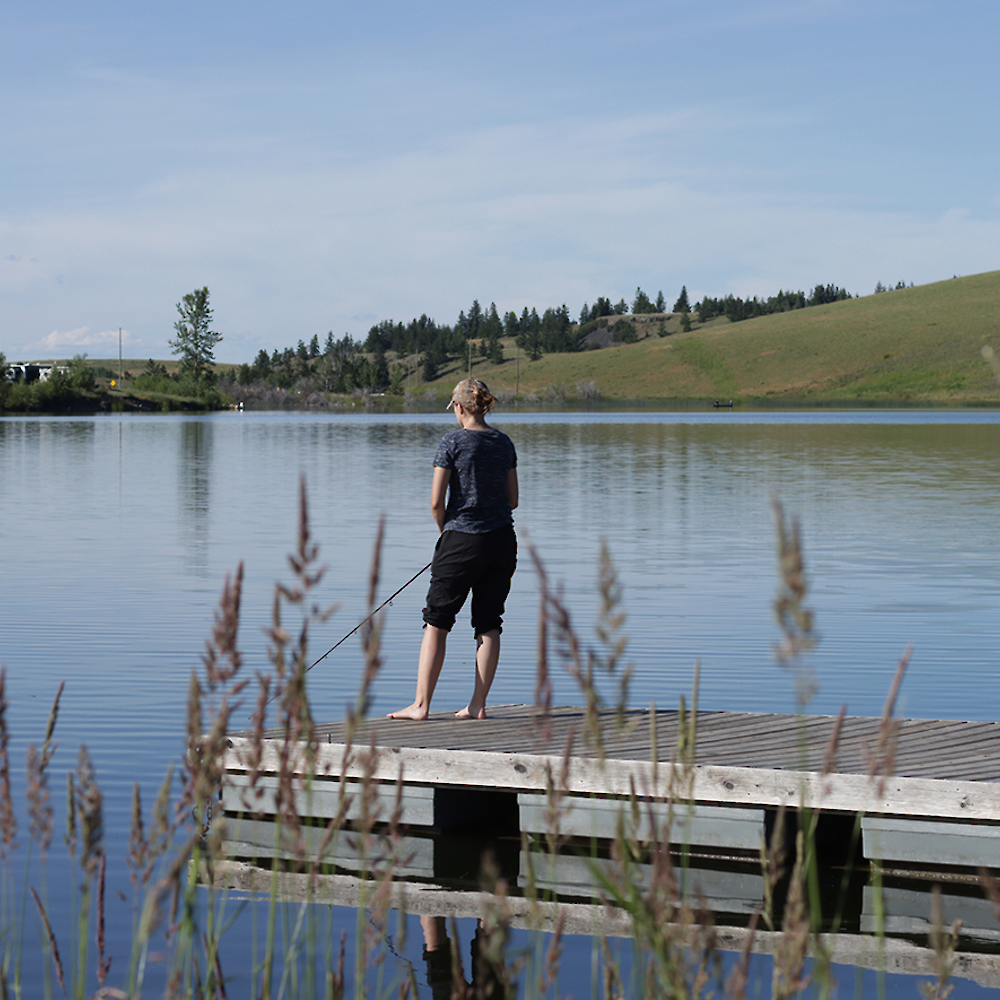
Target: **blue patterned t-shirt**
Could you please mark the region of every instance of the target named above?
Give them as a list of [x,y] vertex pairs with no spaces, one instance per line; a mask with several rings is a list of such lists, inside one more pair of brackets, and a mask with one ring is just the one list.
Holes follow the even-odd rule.
[[433,466],[450,470],[444,529],[476,534],[489,532],[514,523],[507,492],[508,473],[518,464],[514,444],[507,435],[493,428],[481,431],[468,430],[463,428],[446,434],[439,444]]

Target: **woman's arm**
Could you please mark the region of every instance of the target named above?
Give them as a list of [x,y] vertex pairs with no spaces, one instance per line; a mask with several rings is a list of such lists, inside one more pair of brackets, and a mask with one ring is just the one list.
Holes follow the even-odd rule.
[[435,467],[433,475],[431,494],[431,508],[434,519],[440,531],[444,530],[447,489],[451,474],[451,469]]
[[512,510],[517,508],[519,500],[519,487],[516,467],[509,470],[507,481],[507,494],[511,509]]

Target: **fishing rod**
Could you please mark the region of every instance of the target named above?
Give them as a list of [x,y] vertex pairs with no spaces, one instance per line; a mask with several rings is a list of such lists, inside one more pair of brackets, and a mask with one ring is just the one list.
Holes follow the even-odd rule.
[[420,576],[430,568],[433,563],[428,563],[389,597],[374,611],[337,642],[331,648],[312,664],[308,667],[306,672],[310,671],[331,653],[340,645],[349,638],[364,625],[371,620],[389,603]]
[[[339,642],[335,642],[317,661],[306,668],[305,672],[309,673],[316,664],[321,663],[343,642],[347,641],[359,628],[372,620],[394,597],[398,597],[417,577],[422,575],[432,567],[429,562],[423,569],[417,571],[394,594],[390,594],[368,617],[358,623]],[[268,706],[279,696],[276,694],[267,699]]]
[[[376,609],[336,643],[324,654],[307,668],[305,672],[309,672],[340,645],[354,634],[363,626],[374,618],[380,611],[413,582],[431,567],[432,563],[428,563],[391,595]],[[265,703],[270,705],[279,695],[275,694]]]

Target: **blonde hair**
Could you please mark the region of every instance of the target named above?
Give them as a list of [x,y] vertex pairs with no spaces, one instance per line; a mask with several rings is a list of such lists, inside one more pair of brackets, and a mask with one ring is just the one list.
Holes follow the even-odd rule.
[[468,378],[458,383],[452,393],[452,402],[457,402],[461,404],[463,409],[477,417],[484,415],[494,406],[496,400],[483,381],[472,378]]

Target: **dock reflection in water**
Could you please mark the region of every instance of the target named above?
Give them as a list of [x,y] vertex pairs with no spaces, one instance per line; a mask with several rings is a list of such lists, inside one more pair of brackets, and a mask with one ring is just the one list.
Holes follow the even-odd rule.
[[[621,865],[611,857],[606,844],[571,842],[552,855],[542,839],[426,833],[385,839],[379,832],[342,831],[329,843],[318,873],[296,871],[295,852],[275,846],[280,838],[278,823],[231,816],[223,851],[229,860],[215,864],[215,885],[268,901],[273,891],[280,900],[350,907],[373,907],[389,865],[394,872],[385,906],[420,918],[429,987],[442,984],[452,943],[445,941],[455,921],[476,921],[467,972],[471,974],[484,922],[499,915],[510,929],[597,939],[629,939],[634,929],[630,913],[607,902],[607,887],[621,877]],[[951,957],[953,977],[1000,989],[1000,927],[992,903],[986,900],[970,874],[939,883],[931,872],[924,877],[880,876],[861,868],[849,874],[839,866],[821,869],[821,891],[841,914],[837,928],[825,927],[818,938],[835,963],[905,976],[936,977],[939,958],[929,942],[934,926],[931,886],[940,885],[944,927],[961,920],[957,946]],[[710,923],[715,946],[723,953],[771,956],[779,946],[782,932],[767,930],[756,918],[765,904],[765,882],[759,859],[676,853],[671,864],[678,891],[676,903],[686,902],[699,922],[676,928],[695,942],[703,925]],[[649,859],[628,866],[637,889],[648,889],[656,875]],[[304,842],[311,854],[327,832],[324,827],[304,827]],[[774,926],[781,928],[784,882],[777,887]],[[482,889],[484,856],[499,892]]]

